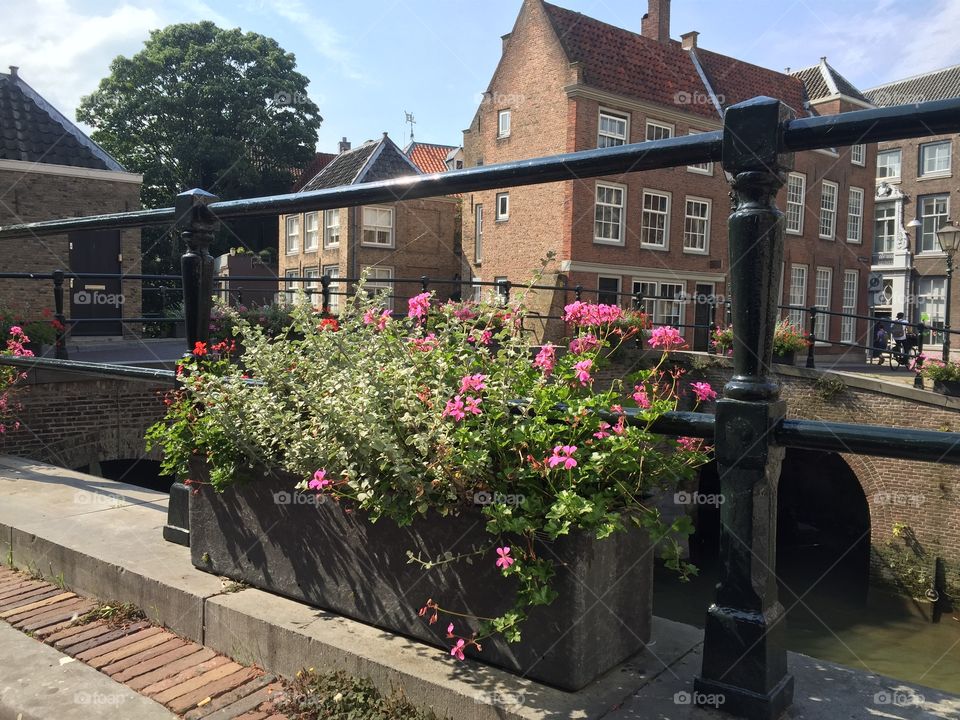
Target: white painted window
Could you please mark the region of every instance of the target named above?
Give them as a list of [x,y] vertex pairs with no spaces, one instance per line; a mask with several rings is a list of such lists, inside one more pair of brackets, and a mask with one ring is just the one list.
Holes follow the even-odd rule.
[[472,289],[472,300],[477,303],[481,302],[482,298],[482,294],[483,286],[479,284],[483,280],[479,277],[473,277],[472,280],[473,284]]
[[807,282],[807,273],[808,269],[806,265],[795,265],[791,265],[791,281],[789,293],[789,305],[793,307],[789,312],[789,319],[790,323],[800,328],[805,328],[804,321],[805,313],[801,308],[806,308]]
[[509,137],[511,133],[511,109],[505,109],[498,112],[498,137],[502,138]]
[[[633,284],[633,295],[639,294],[642,298],[641,309],[655,325],[670,325],[676,327],[682,325],[683,311],[683,299],[686,285],[682,282],[665,282],[652,280],[634,279]],[[680,327],[680,333],[684,335],[684,328]]]
[[948,220],[949,206],[949,194],[922,197],[919,202],[921,224],[918,252],[941,252],[941,248],[936,236],[936,231]]
[[646,125],[646,140],[651,141],[665,139],[673,137],[674,130],[673,126],[653,120],[647,120]]
[[[345,286],[332,280],[340,277],[339,265],[328,265],[323,267],[322,274],[331,278],[331,282],[329,286],[330,296],[328,309],[331,314],[338,314],[340,307],[340,294],[343,290]],[[320,302],[322,303],[322,297]]]
[[841,342],[848,343],[854,343],[856,340],[856,318],[848,317],[846,315],[857,313],[857,296],[859,273],[857,270],[844,270],[843,303],[842,312],[844,313],[841,324]]
[[[815,305],[818,310],[830,310],[832,289],[832,268],[817,267],[815,279]],[[814,333],[817,341],[829,341],[828,332],[831,316],[818,311],[816,317]]]
[[643,195],[643,206],[641,228],[641,246],[650,248],[663,249],[668,249],[670,201],[670,196],[664,193],[644,190]]
[[[687,171],[689,172],[707,175],[713,175],[713,163],[700,163],[698,164],[687,166]],[[688,135],[700,134],[703,131],[690,129],[688,131]]]
[[628,142],[629,132],[629,115],[622,115],[600,109],[599,113],[598,134],[597,148],[621,146]]
[[620,305],[620,296],[621,278],[618,276],[598,276],[598,284],[597,303],[618,306]]
[[284,302],[288,304],[293,304],[295,297],[295,291],[298,283],[292,279],[298,277],[298,270],[287,270],[285,273],[285,285]]
[[900,178],[901,172],[901,167],[902,153],[901,149],[895,149],[877,152],[877,179]]
[[318,212],[309,212],[304,214],[304,251],[316,251],[318,247],[319,233]]
[[340,239],[340,209],[329,209],[324,211],[324,248],[333,248],[338,247]]
[[474,208],[475,218],[475,230],[474,245],[475,263],[482,263],[483,251],[483,204],[476,204]]
[[496,206],[495,221],[499,222],[508,220],[510,208],[509,205],[509,193],[505,192],[496,194]]
[[494,277],[494,287],[496,302],[502,306],[506,306],[509,301],[508,293],[506,284],[509,279],[505,276]]
[[594,242],[598,243],[622,245],[624,241],[624,218],[626,191],[626,186],[599,182],[596,185]]
[[367,280],[365,288],[369,295],[374,295],[378,294],[385,289],[390,291],[385,303],[386,309],[393,310],[393,285],[390,281],[393,277],[393,268],[388,266],[368,266],[362,269],[367,272]]
[[708,254],[709,250],[710,218],[711,214],[711,200],[705,198],[687,197],[685,204],[684,239],[683,252]]
[[[879,254],[894,253],[896,239],[896,210],[894,204],[889,203],[875,205],[875,220],[874,253]],[[874,258],[874,264],[879,264],[878,262],[882,258]]]
[[825,180],[822,182],[821,205],[821,211],[819,229],[819,238],[824,239],[833,240],[835,236],[838,187],[837,183]]
[[942,276],[922,276],[917,278],[918,309],[920,313],[920,317],[924,324],[933,327],[942,327],[945,315],[945,294],[946,278]]
[[290,215],[285,217],[285,250],[286,254],[295,254],[299,252],[300,230],[300,215]]
[[852,146],[851,145],[850,155],[852,164],[860,166],[865,166],[866,162],[866,144],[857,144]]
[[304,288],[306,292],[307,301],[316,307],[322,305],[322,294],[320,291],[320,281],[319,283],[320,272],[317,267],[304,269],[304,275],[307,279]]
[[362,210],[363,225],[362,230],[362,244],[371,246],[394,247],[394,208],[371,206],[364,206]]
[[942,174],[949,174],[951,167],[951,140],[924,144],[920,146],[920,152],[919,175],[922,176]]
[[792,234],[803,234],[804,204],[806,189],[806,175],[801,173],[790,173],[788,177],[785,219],[786,223],[785,228],[786,232]]
[[847,242],[860,244],[862,241],[864,197],[864,189],[852,187],[849,188],[848,205],[847,232]]

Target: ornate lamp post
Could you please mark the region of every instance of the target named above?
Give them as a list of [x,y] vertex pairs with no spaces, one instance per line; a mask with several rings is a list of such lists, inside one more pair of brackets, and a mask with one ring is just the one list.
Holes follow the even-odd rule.
[[936,236],[942,250],[946,255],[946,292],[944,326],[944,335],[942,355],[943,362],[949,361],[950,347],[950,329],[951,291],[954,256],[960,247],[960,228],[953,224],[952,220],[947,220],[941,228],[937,230]]

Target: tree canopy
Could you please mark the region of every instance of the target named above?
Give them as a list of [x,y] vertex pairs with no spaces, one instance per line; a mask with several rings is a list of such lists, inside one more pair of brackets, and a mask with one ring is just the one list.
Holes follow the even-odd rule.
[[120,56],[112,61],[109,74],[94,93],[83,98],[76,117],[94,128],[92,138],[132,171],[145,175],[141,199],[145,207],[170,206],[176,193],[197,186],[226,199],[289,191],[293,168],[303,167],[313,158],[321,117],[306,91],[308,78],[295,70],[295,58],[271,38],[238,29],[225,30],[208,21],[178,24],[152,31],[142,50],[131,58]]

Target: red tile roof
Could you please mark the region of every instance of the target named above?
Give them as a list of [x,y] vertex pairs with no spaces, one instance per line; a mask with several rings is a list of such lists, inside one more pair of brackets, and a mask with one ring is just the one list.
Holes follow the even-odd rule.
[[[545,2],[543,6],[570,61],[581,63],[584,84],[603,90],[716,119],[719,115],[709,97],[709,92],[698,72],[690,53],[682,48],[679,42],[664,43]],[[760,95],[766,95],[783,100],[801,115],[805,115],[801,82],[797,78],[698,48],[695,52],[723,105],[727,106]]]
[[418,142],[414,141],[410,143],[404,151],[408,158],[423,172],[428,174],[443,172],[447,170],[445,161],[447,156],[457,146],[452,146]]

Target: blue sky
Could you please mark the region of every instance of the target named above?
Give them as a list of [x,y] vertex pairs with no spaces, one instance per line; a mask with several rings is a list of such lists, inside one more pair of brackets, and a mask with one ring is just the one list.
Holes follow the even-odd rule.
[[[499,58],[502,34],[510,31],[522,0],[349,0],[165,0],[0,0],[0,67],[19,64],[23,78],[71,118],[81,96],[93,91],[114,56],[137,53],[150,30],[175,22],[210,19],[225,27],[238,27],[271,36],[297,57],[298,68],[312,80],[308,90],[324,117],[318,149],[333,152],[342,135],[357,143],[386,131],[400,144],[409,136],[403,113],[410,110],[416,117],[415,135],[419,140],[458,145]],[[960,0],[752,0],[673,0],[671,33],[674,38],[689,30],[699,30],[701,46],[778,70],[814,65],[822,55],[861,89],[960,62],[960,46],[954,30],[960,26]],[[647,0],[555,0],[557,4],[620,26],[639,30]]]

